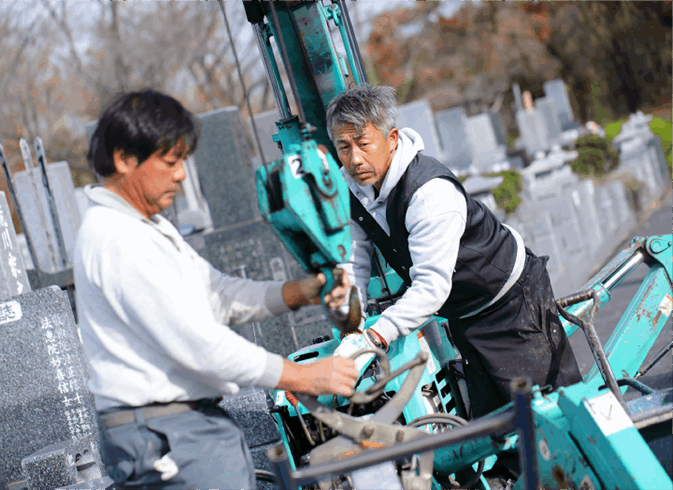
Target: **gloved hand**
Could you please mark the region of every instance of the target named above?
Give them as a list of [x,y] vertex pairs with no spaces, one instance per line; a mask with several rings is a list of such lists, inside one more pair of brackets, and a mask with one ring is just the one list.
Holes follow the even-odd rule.
[[[387,352],[387,346],[379,342],[379,346],[375,341],[381,337],[370,329],[362,333],[352,333],[346,336],[341,340],[341,344],[337,347],[333,355],[336,357],[349,358],[357,352],[361,350],[370,349],[378,349]],[[361,374],[375,356],[374,352],[368,352],[360,355],[355,358],[356,369]]]

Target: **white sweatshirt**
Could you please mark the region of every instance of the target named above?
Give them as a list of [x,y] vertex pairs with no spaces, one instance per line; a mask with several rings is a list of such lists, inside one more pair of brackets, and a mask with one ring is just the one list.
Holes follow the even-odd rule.
[[[465,229],[467,218],[467,204],[464,196],[453,183],[445,179],[432,179],[417,190],[410,201],[405,219],[405,226],[409,234],[409,249],[413,265],[409,272],[412,283],[395,305],[385,310],[374,327],[389,344],[401,336],[405,336],[424,323],[441,308],[449,296],[461,237]],[[402,128],[399,133],[398,146],[377,198],[375,198],[373,186],[360,186],[341,168],[352,192],[386,233],[391,235],[385,214],[388,197],[418,152],[424,150],[424,144],[419,134],[410,128]],[[351,220],[352,253],[348,262],[342,265],[357,288],[364,306],[367,302],[367,289],[371,273],[371,257],[373,253],[373,245],[364,231],[355,221]],[[506,285],[507,289],[518,279],[525,262],[525,250],[522,239],[516,231],[510,228],[517,242],[517,257],[513,272]],[[501,297],[505,291],[501,291],[497,298]]]
[[79,321],[84,350],[90,365],[91,376],[88,384],[99,410],[121,405],[141,406],[154,402],[185,401],[237,392],[239,385],[254,385],[273,389],[279,381],[283,367],[283,357],[268,352],[235,333],[227,325],[263,319],[289,310],[282,298],[282,282],[258,282],[225,275],[215,269],[186,243],[170,222],[159,215],[147,219],[121,197],[100,186],[88,186],[84,191],[91,201],[80,228],[75,249],[74,273]]

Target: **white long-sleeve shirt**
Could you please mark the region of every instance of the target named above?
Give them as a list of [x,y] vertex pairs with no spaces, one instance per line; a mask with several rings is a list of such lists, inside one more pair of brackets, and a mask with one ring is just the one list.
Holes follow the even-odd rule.
[[[411,285],[394,305],[385,310],[374,327],[389,344],[401,336],[405,336],[424,323],[442,307],[451,292],[452,280],[460,243],[467,222],[467,204],[464,196],[453,183],[445,179],[432,179],[419,188],[414,194],[409,204],[405,218],[405,227],[409,233],[408,242],[413,265],[409,271]],[[343,173],[352,192],[386,233],[391,235],[385,214],[389,195],[398,183],[416,154],[424,149],[422,138],[413,129],[403,128],[399,134],[398,146],[381,188],[379,195],[375,197],[373,186],[360,186],[342,169]],[[351,220],[352,252],[349,261],[342,265],[357,288],[363,304],[367,302],[367,289],[371,273],[371,259],[373,252],[373,244],[358,223]],[[525,261],[525,250],[522,239],[516,231],[510,228],[517,242],[517,257],[512,275],[506,285],[507,289],[518,279]]]
[[186,401],[236,392],[239,385],[253,385],[273,389],[279,381],[283,367],[283,357],[268,352],[235,333],[227,326],[266,318],[289,310],[282,299],[282,282],[258,282],[225,275],[214,268],[188,245],[170,222],[159,215],[146,219],[121,197],[100,186],[89,186],[84,190],[91,201],[80,228],[75,249],[74,272],[79,322],[85,354],[89,362],[91,375],[88,385],[94,395],[98,410],[123,405],[140,406],[155,402]]

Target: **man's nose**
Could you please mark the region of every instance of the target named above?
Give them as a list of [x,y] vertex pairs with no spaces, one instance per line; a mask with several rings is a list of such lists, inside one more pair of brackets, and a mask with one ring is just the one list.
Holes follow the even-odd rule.
[[361,152],[356,148],[354,148],[351,153],[351,166],[356,168],[360,166],[364,163]]
[[186,178],[186,172],[185,168],[184,159],[181,159],[174,167],[173,177],[174,181],[179,182],[183,182]]

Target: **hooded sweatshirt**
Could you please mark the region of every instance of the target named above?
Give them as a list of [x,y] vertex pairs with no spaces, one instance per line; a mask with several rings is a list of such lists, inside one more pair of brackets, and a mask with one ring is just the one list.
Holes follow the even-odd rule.
[[[375,325],[375,329],[389,343],[421,326],[444,305],[451,291],[453,275],[460,243],[467,221],[467,203],[461,191],[447,179],[432,179],[419,188],[412,197],[405,218],[405,226],[409,234],[409,249],[413,264],[409,271],[411,285],[394,305],[386,309]],[[386,208],[389,195],[398,183],[417,153],[425,149],[421,137],[413,129],[405,128],[400,130],[397,150],[382,184],[379,196],[375,198],[373,186],[360,186],[342,169],[352,193],[389,236],[390,232],[386,217]],[[358,291],[364,305],[367,300],[366,292],[371,272],[370,268],[373,245],[364,231],[356,221],[351,221],[352,253],[350,260],[342,267],[347,271]],[[518,247],[516,261],[508,286],[521,274],[525,260],[523,241],[517,232],[508,227],[513,234]]]

